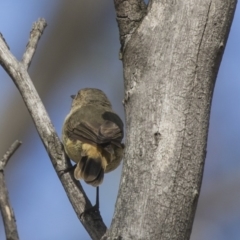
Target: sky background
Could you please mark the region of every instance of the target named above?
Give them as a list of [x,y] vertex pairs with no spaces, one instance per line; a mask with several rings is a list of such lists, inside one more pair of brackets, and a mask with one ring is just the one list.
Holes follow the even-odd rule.
[[[100,88],[106,93],[113,105],[114,110],[124,119],[124,112],[122,101],[124,95],[122,69],[122,63],[117,59],[120,46],[119,37],[114,8],[112,0],[65,1],[55,0],[29,1],[31,0],[14,1],[0,0],[0,31],[8,43],[13,54],[20,60],[24,51],[33,22],[40,17],[45,17],[48,25],[41,39],[29,71],[31,77],[54,125],[58,134],[61,135],[61,130],[64,119],[70,109],[71,102],[70,95],[74,94],[80,89],[86,87]],[[17,89],[4,70],[0,67],[0,157],[4,154],[15,139],[21,140],[23,144],[10,160],[5,173],[11,203],[14,209],[20,238],[26,240],[49,240],[56,239],[60,240],[91,239],[77,218],[55,172]],[[239,126],[240,118],[239,104],[240,100],[240,10],[238,6],[236,12],[216,83],[212,105],[208,140],[207,155],[201,192],[192,234],[191,240],[240,240],[240,146],[240,130]],[[100,209],[105,225],[110,226],[120,180],[121,166],[115,172],[105,175],[105,179],[100,189]],[[95,188],[83,183],[84,188],[91,201],[95,202]],[[3,224],[0,217],[0,240],[5,239]]]

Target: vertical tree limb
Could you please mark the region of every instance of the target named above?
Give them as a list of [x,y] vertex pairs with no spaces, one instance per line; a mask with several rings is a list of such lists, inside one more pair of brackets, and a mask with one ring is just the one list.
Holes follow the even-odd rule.
[[[140,239],[185,240],[190,238],[191,231],[200,190],[206,153],[207,136],[212,95],[217,74],[232,21],[237,1],[233,0],[198,0],[194,1],[174,0],[165,1],[151,0],[146,13],[139,25],[130,36],[123,52],[123,58],[125,88],[126,136],[126,145],[122,177],[113,220],[110,228],[103,239]],[[127,4],[124,11],[128,12]],[[119,11],[116,5],[117,17]]]

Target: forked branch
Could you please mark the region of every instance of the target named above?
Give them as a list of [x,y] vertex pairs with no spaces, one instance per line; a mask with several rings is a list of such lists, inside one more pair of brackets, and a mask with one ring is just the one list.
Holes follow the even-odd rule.
[[0,35],[0,63],[12,79],[19,91],[33,120],[41,139],[43,143],[61,182],[74,209],[79,219],[93,240],[94,239],[100,239],[102,235],[106,232],[106,227],[101,217],[98,213],[84,214],[80,217],[86,208],[90,208],[91,204],[79,182],[75,180],[71,172],[62,174],[63,170],[71,166],[70,162],[65,155],[61,142],[53,126],[42,102],[39,96],[27,71],[30,64],[40,38],[46,25],[45,19],[39,19],[33,26],[25,53],[24,53],[22,62],[18,61],[11,53],[2,37]]

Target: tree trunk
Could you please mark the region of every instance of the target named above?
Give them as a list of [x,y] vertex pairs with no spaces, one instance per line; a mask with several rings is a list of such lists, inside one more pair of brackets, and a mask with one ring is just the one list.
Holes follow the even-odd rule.
[[120,32],[122,47],[122,57],[124,69],[125,89],[126,133],[126,147],[120,188],[116,205],[114,217],[110,228],[103,239],[151,239],[186,240],[190,238],[191,231],[201,185],[206,149],[211,101],[216,78],[236,6],[236,0],[196,0],[192,1],[180,0],[151,0],[146,11],[143,1],[137,0],[115,0],[115,4]]

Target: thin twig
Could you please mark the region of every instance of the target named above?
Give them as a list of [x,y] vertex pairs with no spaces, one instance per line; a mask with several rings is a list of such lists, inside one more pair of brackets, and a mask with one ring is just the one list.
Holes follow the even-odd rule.
[[5,43],[7,48],[10,50],[10,49],[7,43],[2,34],[1,32],[0,34],[1,39],[2,38]]
[[28,69],[31,63],[31,61],[33,57],[37,47],[38,42],[44,30],[47,25],[45,19],[39,19],[38,21],[34,23],[31,31],[30,36],[28,43],[26,47],[25,54],[24,52],[22,62],[24,66]]
[[4,169],[6,166],[8,162],[11,157],[19,147],[20,147],[21,143],[20,141],[16,140],[10,147],[8,151],[5,153],[3,157],[0,161],[0,208],[4,225],[6,237],[7,240],[17,240],[19,239],[16,222],[14,212],[12,208],[10,203],[8,191],[5,183],[4,174]]
[[18,140],[16,140],[10,147],[6,153],[5,153],[3,157],[0,161],[0,170],[4,170],[4,169],[6,166],[8,162],[11,157],[20,146],[21,146],[22,142]]
[[99,213],[95,213],[84,214],[80,217],[84,210],[92,206],[84,191],[79,181],[75,180],[71,172],[63,174],[62,173],[66,168],[70,167],[70,163],[66,156],[61,142],[52,124],[44,106],[35,88],[26,68],[28,62],[32,60],[27,56],[25,64],[16,60],[16,59],[7,48],[1,37],[0,38],[0,62],[1,64],[12,79],[19,91],[31,116],[43,143],[62,184],[71,203],[79,219],[93,240],[94,239],[99,239],[103,236],[107,229]]

